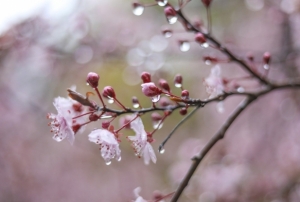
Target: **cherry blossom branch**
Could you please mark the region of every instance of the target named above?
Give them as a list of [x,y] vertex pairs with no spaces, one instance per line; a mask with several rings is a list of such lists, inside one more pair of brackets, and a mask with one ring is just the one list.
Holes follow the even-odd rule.
[[254,77],[260,81],[262,83],[268,86],[269,84],[270,86],[270,82],[266,80],[263,76],[259,75],[257,72],[253,71],[249,65],[243,60],[241,59],[229,50],[218,41],[212,36],[210,34],[204,33],[199,30],[192,25],[187,19],[182,12],[182,10],[178,10],[177,12],[176,10],[177,14],[178,15],[185,25],[185,27],[189,27],[189,30],[187,31],[191,31],[197,33],[202,33],[205,37],[207,39],[213,43],[217,48],[227,56],[230,60],[235,62],[239,64],[244,69]]
[[249,95],[237,108],[230,116],[224,124],[216,134],[211,138],[198,155],[192,158],[193,162],[189,170],[177,189],[173,196],[171,200],[171,202],[175,202],[178,200],[186,186],[187,186],[189,181],[193,175],[197,168],[200,163],[213,146],[220,140],[223,138],[227,130],[231,125],[234,121],[240,114],[242,112],[257,98]]

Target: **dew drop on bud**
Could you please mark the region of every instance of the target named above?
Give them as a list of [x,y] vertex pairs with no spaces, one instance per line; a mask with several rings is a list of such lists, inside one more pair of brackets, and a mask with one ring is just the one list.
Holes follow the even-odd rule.
[[168,19],[169,24],[175,24],[176,23],[178,18],[176,17],[178,16],[174,16],[170,15],[171,16],[167,16],[167,21]]
[[113,104],[114,103],[114,99],[113,98],[109,98],[108,101],[109,104]]
[[164,32],[164,37],[166,38],[170,38],[172,36],[172,32],[171,31],[168,31]]
[[205,60],[205,64],[207,65],[211,65],[212,64],[211,60]]
[[121,156],[117,158],[117,161],[121,161]]
[[111,163],[110,159],[109,161],[108,159],[105,163],[106,165],[110,165]]
[[200,45],[204,48],[208,48],[209,46],[210,45],[206,42],[204,43],[203,43]]
[[157,0],[158,5],[162,7],[166,5],[168,2],[168,0]]
[[139,108],[140,104],[139,106],[139,103],[134,103],[133,106],[133,108]]
[[161,148],[159,152],[161,154],[165,153],[165,149],[163,148]]
[[144,6],[140,5],[135,5],[133,9],[133,14],[137,16],[143,15],[142,14],[144,10]]
[[183,52],[185,52],[189,50],[190,48],[190,43],[186,41],[184,41],[180,43],[180,50]]
[[269,65],[268,64],[264,64],[264,66],[263,66],[265,70],[269,70]]
[[242,93],[246,90],[244,88],[240,86],[240,87],[237,88],[237,92]]
[[160,95],[156,95],[156,96],[151,97],[152,102],[158,102],[160,99]]
[[175,87],[180,88],[182,87],[182,84],[180,83],[175,83]]
[[87,81],[86,85],[89,86],[89,83]]

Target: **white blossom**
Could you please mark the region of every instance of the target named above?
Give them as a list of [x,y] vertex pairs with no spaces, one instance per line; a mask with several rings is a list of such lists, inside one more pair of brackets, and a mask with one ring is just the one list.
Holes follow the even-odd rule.
[[224,88],[224,84],[223,80],[220,75],[221,75],[221,70],[219,65],[217,65],[212,68],[209,76],[204,79],[204,84],[206,88],[207,93],[209,94],[209,98],[213,98],[223,94]]
[[135,131],[136,135],[134,136],[128,136],[129,142],[130,140],[137,156],[141,157],[141,155],[144,159],[144,162],[147,166],[150,162],[151,159],[153,163],[156,163],[156,156],[154,151],[151,145],[147,140],[147,134],[144,129],[144,126],[140,117],[138,117],[133,121],[132,121],[130,125],[133,130]]
[[100,149],[101,155],[107,164],[109,164],[111,163],[111,159],[116,158],[119,162],[121,159],[121,155],[120,157],[121,152],[119,148],[119,144],[114,134],[111,132],[105,129],[95,129],[97,130],[93,130],[88,136],[90,141],[100,145]]

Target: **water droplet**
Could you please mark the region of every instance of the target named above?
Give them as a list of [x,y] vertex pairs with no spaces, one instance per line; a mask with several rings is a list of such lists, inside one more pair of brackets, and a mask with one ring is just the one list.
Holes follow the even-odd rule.
[[237,92],[242,93],[246,90],[244,88],[240,86],[240,87],[237,88]]
[[268,64],[264,64],[264,66],[263,66],[265,70],[269,70],[269,65]]
[[89,86],[89,83],[87,81],[86,85]]
[[206,42],[204,43],[203,43],[200,45],[204,48],[208,48],[209,46],[210,45]]
[[117,159],[117,161],[121,161],[121,157],[120,155]]
[[154,129],[158,129],[158,130],[162,128],[163,124],[163,123],[160,122],[162,121],[156,121],[154,122],[153,123],[153,127]]
[[182,87],[182,84],[180,83],[175,83],[175,87],[180,88]]
[[139,106],[139,103],[134,103],[133,106],[133,108],[139,108],[140,104]]
[[218,102],[217,106],[217,110],[219,113],[223,113],[225,109],[224,108],[224,103],[222,102]]
[[112,164],[111,163],[111,161],[110,160],[106,160],[105,164],[108,165]]
[[164,37],[166,38],[170,38],[172,36],[172,32],[171,31],[168,31],[164,32]]
[[151,98],[152,102],[158,102],[160,99],[160,95],[156,95],[158,96],[155,96]]
[[137,5],[137,6],[133,8],[133,14],[137,16],[143,15],[142,14],[144,10],[144,6],[140,5]]
[[104,119],[112,118],[112,116],[110,115],[103,115],[99,118]]
[[178,16],[167,16],[167,21],[168,19],[169,24],[173,24],[176,23],[178,18],[176,17]]
[[205,60],[205,64],[207,65],[211,65],[212,64],[211,60]]
[[163,7],[164,6],[168,3],[168,0],[159,0],[157,1],[158,5]]
[[109,104],[113,104],[114,103],[114,99],[113,98],[109,98],[108,101]]
[[161,154],[165,153],[165,149],[163,148],[161,148],[159,152]]
[[186,41],[182,42],[180,44],[180,50],[183,52],[185,52],[189,50],[190,48],[190,43]]

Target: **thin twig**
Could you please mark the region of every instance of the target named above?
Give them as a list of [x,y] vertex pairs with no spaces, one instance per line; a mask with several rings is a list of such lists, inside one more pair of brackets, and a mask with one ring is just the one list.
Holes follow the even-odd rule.
[[197,168],[200,163],[213,146],[220,140],[223,138],[227,130],[238,116],[241,112],[245,110],[247,106],[248,106],[257,98],[250,96],[247,97],[238,107],[230,116],[224,124],[216,134],[212,137],[201,151],[197,156],[193,157],[193,162],[189,170],[177,189],[171,200],[171,202],[175,202],[178,200],[186,186],[187,186],[189,181],[193,175]]
[[195,109],[182,119],[174,128],[170,133],[160,145],[158,151],[159,149],[159,153],[161,151],[166,143],[171,137],[175,131],[176,131],[179,126],[180,126],[192,116],[201,106],[202,105],[198,105]]

